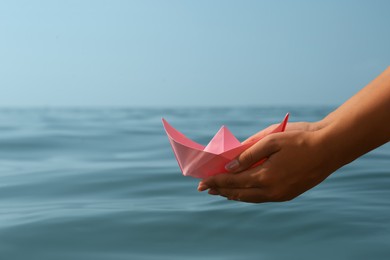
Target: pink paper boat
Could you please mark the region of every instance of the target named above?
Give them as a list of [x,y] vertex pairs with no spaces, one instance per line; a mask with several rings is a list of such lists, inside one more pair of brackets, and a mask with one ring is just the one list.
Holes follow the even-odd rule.
[[[261,139],[258,139],[242,145],[229,130],[223,125],[206,147],[191,140],[175,129],[164,119],[162,119],[163,125],[182,173],[186,176],[191,176],[197,178],[205,178],[210,176],[227,172],[224,167],[229,162],[235,158],[244,151]],[[287,114],[284,119],[270,134],[284,131],[288,120],[289,114]]]

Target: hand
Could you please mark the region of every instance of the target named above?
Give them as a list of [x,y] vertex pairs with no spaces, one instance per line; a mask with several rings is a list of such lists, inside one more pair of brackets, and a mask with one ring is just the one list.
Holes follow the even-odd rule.
[[[324,120],[323,121],[313,122],[315,123],[303,122],[297,122],[289,123],[286,125],[285,132],[292,131],[314,131],[319,130],[325,126],[326,124]],[[258,140],[263,138],[272,132],[278,125],[279,124],[274,124],[264,129],[253,135],[244,141],[243,143],[252,142],[250,141]]]
[[[390,141],[390,113],[390,66],[385,71],[342,105],[319,122],[314,124],[302,123],[289,124],[285,132],[267,135],[274,127],[270,127],[256,134],[246,141],[265,137],[259,141],[225,166],[230,173],[213,176],[201,181],[198,188],[199,192],[209,189],[210,194],[225,196],[230,199],[252,202],[285,201],[292,199],[318,184],[336,170],[375,148]],[[265,162],[256,167],[255,166],[265,160]]]
[[[328,161],[326,151],[322,142],[320,131],[311,131],[295,130],[304,124],[290,124],[290,128],[287,132],[272,134],[267,136],[250,148],[242,153],[237,159],[235,163],[236,167],[231,169],[231,173],[222,174],[210,177],[201,181],[198,188],[199,192],[209,189],[209,194],[225,196],[229,199],[256,203],[276,201],[287,201],[294,198],[323,181],[327,177],[338,168]],[[254,168],[249,168],[254,164],[265,158],[269,158],[262,164]]]

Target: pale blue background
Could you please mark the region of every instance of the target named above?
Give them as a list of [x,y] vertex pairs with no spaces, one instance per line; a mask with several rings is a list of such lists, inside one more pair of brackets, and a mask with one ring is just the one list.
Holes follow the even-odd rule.
[[339,104],[366,84],[390,64],[390,1],[173,1],[52,1],[12,1],[0,1],[0,106],[203,106],[290,105]]

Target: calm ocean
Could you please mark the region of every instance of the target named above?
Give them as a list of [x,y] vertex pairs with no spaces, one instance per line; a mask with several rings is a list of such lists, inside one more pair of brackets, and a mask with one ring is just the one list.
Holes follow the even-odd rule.
[[259,107],[255,108],[233,108],[123,109],[0,109],[0,259],[12,260],[23,259],[36,260],[55,259],[137,259],[170,259],[268,259],[390,259],[390,145],[387,144],[339,170],[323,183],[293,201],[284,203],[250,204],[229,201],[224,198],[197,192],[197,179],[182,176],[161,123],[161,117],[165,118],[176,128],[195,141],[206,144],[223,123],[241,140],[270,124],[280,122],[288,111],[291,115],[290,121],[311,121],[319,119],[331,111],[331,107]]

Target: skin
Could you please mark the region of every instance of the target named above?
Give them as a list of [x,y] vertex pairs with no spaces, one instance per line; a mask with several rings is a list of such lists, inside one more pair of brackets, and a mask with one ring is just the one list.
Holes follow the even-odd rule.
[[[275,128],[275,125],[269,127],[247,139],[245,143],[255,138],[263,137],[260,141],[242,153],[234,160],[225,166],[229,173],[216,175],[205,179],[199,183],[198,190],[203,191],[208,190],[209,194],[222,196],[232,200],[255,203],[288,201],[296,197],[320,183],[339,168],[351,162],[366,153],[390,141],[390,66],[383,73],[334,111],[318,122],[311,123],[307,122],[289,123],[285,132],[266,135]],[[266,157],[265,163],[254,168],[250,167]]]

